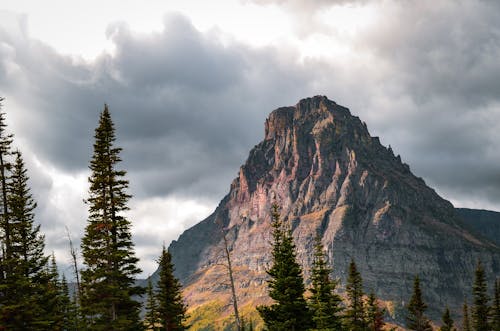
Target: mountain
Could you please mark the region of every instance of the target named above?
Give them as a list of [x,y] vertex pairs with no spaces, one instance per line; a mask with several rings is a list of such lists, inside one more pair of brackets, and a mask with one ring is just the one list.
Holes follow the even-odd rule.
[[500,246],[500,212],[491,211],[485,210],[481,210],[461,208],[457,208],[456,211],[457,213],[468,227],[472,230],[490,240],[496,244]]
[[234,268],[239,303],[244,313],[250,312],[255,305],[269,302],[267,295],[266,270],[270,265],[271,232],[269,211],[272,203],[277,202],[281,208],[281,217],[291,223],[300,261],[307,279],[311,265],[314,237],[320,235],[335,274],[345,284],[347,266],[351,259],[355,260],[363,277],[365,290],[374,292],[387,303],[387,307],[396,319],[402,320],[402,308],[410,298],[414,276],[419,274],[431,317],[438,320],[446,304],[457,313],[465,297],[470,297],[470,290],[477,261],[481,259],[489,276],[500,275],[500,248],[497,244],[470,230],[450,202],[442,198],[421,179],[412,174],[409,167],[389,148],[382,146],[378,138],[370,136],[366,125],[348,110],[323,96],[302,99],[296,106],[278,108],[271,113],[265,123],[265,139],[254,147],[227,194],[209,217],[183,233],[169,248],[176,266],[176,274],[185,286],[184,295],[192,310],[193,319],[197,329],[208,328],[210,318],[222,320],[231,313],[229,284],[223,257],[223,228],[226,234]]

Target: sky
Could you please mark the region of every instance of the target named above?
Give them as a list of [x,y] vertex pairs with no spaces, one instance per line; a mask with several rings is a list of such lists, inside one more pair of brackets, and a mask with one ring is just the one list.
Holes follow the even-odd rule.
[[265,118],[276,107],[294,105],[302,98],[323,94],[349,109],[367,123],[370,133],[392,148],[414,172],[456,206],[500,210],[500,19],[500,4],[494,1],[288,0],[181,1],[149,0],[66,1],[2,0],[0,7],[0,91],[9,131],[15,134],[15,146],[21,150],[28,166],[31,188],[38,203],[37,219],[46,238],[47,253],[54,252],[63,271],[70,274],[66,227],[77,247],[84,230],[87,215],[88,165],[92,153],[93,133],[104,105],[108,104],[116,127],[117,145],[123,148],[121,168],[127,170],[131,195],[129,217],[143,277],[154,272],[162,244],[167,245],[185,230],[208,216],[227,192],[252,147],[263,139]]

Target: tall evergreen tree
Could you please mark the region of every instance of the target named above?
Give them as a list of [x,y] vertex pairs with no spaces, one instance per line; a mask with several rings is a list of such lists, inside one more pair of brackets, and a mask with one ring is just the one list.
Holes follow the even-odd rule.
[[2,110],[2,103],[4,98],[0,97],[0,308],[0,319],[5,321],[10,318],[10,304],[8,301],[12,298],[14,293],[10,292],[12,280],[10,277],[10,269],[14,264],[11,257],[11,247],[10,240],[11,236],[9,211],[7,197],[8,196],[9,170],[11,166],[9,158],[11,154],[11,146],[13,138],[12,134],[7,133],[7,125],[5,122],[5,114]]
[[134,277],[142,271],[137,266],[138,260],[135,256],[130,229],[130,222],[124,217],[123,212],[128,210],[127,203],[131,196],[126,193],[128,186],[128,181],[124,179],[125,171],[116,169],[118,164],[121,160],[119,155],[122,148],[114,148],[115,136],[115,129],[106,104],[100,116],[99,124],[95,131],[94,152],[89,166],[91,173],[89,180],[90,185],[88,202],[89,208],[89,216],[82,243],[82,252],[86,268],[81,272],[82,278],[82,292],[81,304],[83,313],[88,319],[89,327],[95,330],[139,330],[143,327],[139,317],[140,303],[131,297],[143,293],[143,289],[134,285]]
[[59,275],[54,254],[52,254],[45,276],[46,276],[46,285],[42,297],[45,304],[44,307],[44,314],[47,320],[49,328],[47,330],[59,331],[64,329],[65,309],[63,296],[61,292],[62,287],[59,279]]
[[385,325],[384,318],[384,310],[378,307],[377,300],[375,295],[372,291],[368,297],[366,308],[366,318],[368,326],[368,330],[375,331],[382,331]]
[[268,281],[269,296],[276,302],[269,306],[259,306],[257,309],[266,326],[267,330],[274,331],[290,330],[293,331],[304,330],[312,327],[312,317],[304,297],[305,288],[302,274],[302,270],[296,259],[295,244],[294,246],[291,230],[280,221],[279,208],[274,203],[271,211],[273,232],[272,231],[273,240],[272,255],[273,265],[267,272],[270,277]]
[[469,312],[467,301],[465,300],[463,305],[462,314],[463,318],[462,323],[462,330],[465,331],[472,331],[470,323]]
[[454,322],[452,318],[451,317],[450,312],[448,307],[446,307],[444,314],[443,312],[442,321],[442,325],[439,330],[442,331],[451,331],[456,330],[454,327]]
[[473,296],[472,319],[472,324],[475,331],[487,331],[491,329],[488,322],[489,312],[488,302],[489,300],[487,293],[487,285],[484,270],[481,261],[479,261],[475,272],[475,280],[473,286]]
[[420,280],[418,276],[416,276],[414,282],[413,293],[407,307],[408,312],[407,319],[407,326],[410,330],[421,331],[433,331],[429,320],[424,313],[427,308],[427,304],[425,304],[422,297],[422,293],[420,287]]
[[63,274],[60,284],[60,301],[62,317],[62,330],[71,331],[75,331],[80,329],[79,321],[78,316],[78,311],[76,303],[71,297],[68,284],[65,275]]
[[500,331],[500,278],[495,279],[494,294],[494,301],[492,309],[492,329],[495,331]]
[[348,303],[346,308],[345,317],[344,315],[346,329],[353,331],[359,331],[364,330],[368,327],[365,318],[365,309],[363,301],[363,288],[361,275],[358,271],[354,260],[351,260],[348,270],[348,276],[346,286],[346,291]]
[[160,321],[159,320],[158,303],[154,292],[152,283],[150,277],[148,280],[148,285],[146,289],[147,301],[145,306],[146,312],[144,319],[144,323],[147,330],[155,331],[159,329],[158,326]]
[[327,266],[320,237],[315,237],[315,248],[313,264],[311,274],[311,289],[310,287],[311,296],[309,299],[309,305],[313,315],[314,330],[337,330],[341,329],[341,318],[339,315],[342,309],[340,305],[342,301],[339,295],[334,292],[338,281],[331,279],[332,269]]
[[159,262],[160,277],[157,285],[156,300],[158,304],[159,325],[161,330],[176,331],[185,330],[189,327],[185,323],[187,318],[186,311],[187,309],[183,301],[182,294],[182,289],[181,285],[174,275],[174,267],[171,258],[171,254],[163,247]]
[[[1,206],[0,210],[1,216],[0,222],[1,228],[2,260],[1,269],[2,273],[0,281],[5,279],[9,274],[12,262],[11,257],[11,233],[9,217],[10,215],[8,204],[9,169],[11,168],[11,163],[9,159],[12,153],[11,146],[13,139],[13,135],[7,132],[7,125],[5,122],[5,114],[2,110],[2,103],[4,98],[0,96],[0,185],[1,193],[0,200]],[[0,297],[3,297],[9,296],[8,292]],[[6,290],[6,287],[0,287],[0,290]]]
[[30,192],[27,173],[21,153],[17,150],[14,154],[15,160],[9,170],[10,174],[6,189],[8,217],[4,219],[9,229],[9,241],[4,243],[8,248],[9,256],[4,256],[3,263],[5,272],[2,278],[3,282],[0,286],[5,295],[2,299],[2,304],[0,310],[1,323],[8,328],[17,329],[47,329],[50,325],[50,317],[43,311],[46,307],[45,296],[50,287],[47,276],[47,269],[48,257],[44,255],[44,236],[40,234],[40,225],[34,225],[34,211],[36,204]]

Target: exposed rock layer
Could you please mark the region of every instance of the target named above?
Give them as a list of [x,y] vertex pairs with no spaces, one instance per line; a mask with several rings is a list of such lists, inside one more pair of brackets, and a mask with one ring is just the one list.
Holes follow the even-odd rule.
[[366,291],[373,291],[381,298],[401,307],[410,298],[413,276],[420,275],[426,301],[429,303],[431,316],[437,318],[445,305],[457,309],[469,294],[476,263],[480,258],[490,276],[499,275],[500,265],[500,250],[496,244],[469,231],[463,224],[451,203],[443,199],[420,178],[413,175],[407,165],[389,149],[381,145],[378,137],[371,137],[365,124],[343,107],[321,96],[301,100],[296,106],[276,109],[265,122],[265,139],[251,150],[248,159],[231,185],[230,191],[212,215],[184,233],[170,245],[178,277],[185,286],[185,296],[192,307],[202,305],[218,297],[229,302],[226,270],[222,266],[222,229],[226,229],[236,276],[236,282],[240,305],[266,302],[266,269],[270,264],[270,206],[275,200],[281,207],[281,214],[292,226],[300,261],[307,277],[312,260],[313,237],[320,235],[336,276],[345,284],[345,271],[350,260],[355,260],[363,277]]

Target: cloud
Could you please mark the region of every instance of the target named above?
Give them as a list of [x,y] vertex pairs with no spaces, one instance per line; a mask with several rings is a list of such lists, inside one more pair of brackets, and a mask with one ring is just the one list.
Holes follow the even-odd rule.
[[[0,93],[7,97],[4,107],[9,125],[28,160],[33,188],[39,202],[39,216],[53,248],[63,251],[66,244],[61,227],[67,223],[75,236],[81,235],[85,219],[85,207],[81,202],[86,192],[87,165],[92,152],[93,132],[104,103],[109,104],[117,132],[117,144],[124,148],[122,167],[127,170],[135,205],[141,212],[134,214],[134,222],[154,218],[158,226],[173,208],[168,199],[196,203],[199,217],[223,197],[250,149],[262,139],[264,120],[270,111],[280,106],[295,104],[301,98],[323,93],[348,108],[367,123],[371,132],[401,155],[415,173],[422,177],[445,197],[462,206],[495,208],[500,197],[500,179],[498,175],[500,130],[500,61],[500,23],[497,19],[498,5],[492,2],[459,1],[401,3],[394,1],[323,1],[319,3],[292,1],[257,1],[261,4],[277,6],[291,16],[298,28],[292,44],[279,42],[258,48],[231,39],[231,32],[215,30],[200,33],[184,15],[165,16],[161,32],[137,33],[125,23],[112,23],[105,32],[115,48],[113,54],[103,53],[92,61],[62,55],[47,45],[30,37],[25,16],[0,13]],[[138,250],[148,256],[158,254],[147,243],[159,244],[160,237],[170,239],[195,221],[192,214],[175,217],[175,226],[150,235],[138,228],[137,237]],[[305,23],[303,13],[311,13],[316,23]],[[148,214],[149,207],[157,210],[154,216]],[[352,15],[352,21],[346,17],[340,18],[342,13]],[[168,208],[153,208],[166,203]]]

